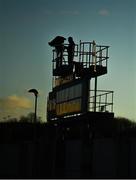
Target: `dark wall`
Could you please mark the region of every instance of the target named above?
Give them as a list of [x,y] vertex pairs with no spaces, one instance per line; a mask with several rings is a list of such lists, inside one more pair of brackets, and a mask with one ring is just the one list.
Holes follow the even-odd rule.
[[[84,117],[80,118],[74,117],[71,119],[58,122],[60,123],[55,122],[46,124],[20,124],[18,123],[0,124],[0,178],[136,178],[136,130],[130,131],[126,133],[116,133],[114,128],[107,125],[110,121],[113,123],[113,119],[107,118],[108,123],[106,124],[106,120],[102,117],[96,120]],[[100,120],[100,124],[97,122]]]

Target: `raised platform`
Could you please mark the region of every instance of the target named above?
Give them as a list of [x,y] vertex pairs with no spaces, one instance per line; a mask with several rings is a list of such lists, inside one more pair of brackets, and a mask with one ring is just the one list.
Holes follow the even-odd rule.
[[[92,78],[106,74],[107,74],[107,67],[100,65],[95,65],[97,66],[92,65],[88,68],[85,68],[81,66],[76,66],[75,69],[75,76],[78,77],[87,77],[85,76]],[[73,71],[73,67],[68,65],[62,65],[62,66],[55,69],[53,69],[53,76],[60,76],[64,77],[72,73]]]
[[73,115],[66,117],[67,116],[59,118],[58,118],[55,120],[50,120],[49,123],[54,124],[54,123],[61,124],[65,124],[70,123],[74,124],[79,122],[83,122],[81,121],[86,122],[84,121],[90,122],[98,120],[107,119],[113,119],[114,117],[114,113],[104,112],[88,112],[83,114],[77,115],[76,114],[72,116]]
[[53,76],[60,76],[64,77],[72,73],[73,71],[73,67],[68,65],[63,65],[54,69],[53,70]]
[[88,68],[84,68],[79,66],[79,67],[75,69],[75,73],[77,77],[83,77],[87,76],[91,78],[92,78],[103,75],[107,73],[107,67],[100,65],[95,65],[97,66],[92,65]]

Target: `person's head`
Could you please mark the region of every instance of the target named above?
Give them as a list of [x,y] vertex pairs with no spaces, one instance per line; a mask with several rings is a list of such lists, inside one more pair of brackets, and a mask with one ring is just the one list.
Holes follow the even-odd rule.
[[72,37],[68,37],[68,39],[69,43],[73,42],[73,38]]

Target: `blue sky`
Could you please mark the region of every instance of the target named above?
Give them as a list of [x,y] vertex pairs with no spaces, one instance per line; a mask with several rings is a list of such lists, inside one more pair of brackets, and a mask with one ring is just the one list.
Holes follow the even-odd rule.
[[34,110],[33,103],[34,99],[33,95],[26,92],[31,88],[35,88],[39,91],[38,104],[38,114],[45,122],[46,100],[48,93],[51,89],[52,83],[52,68],[51,64],[52,56],[52,49],[48,46],[48,42],[56,36],[61,35],[65,37],[72,36],[77,44],[80,40],[85,41],[90,41],[95,40],[97,44],[110,45],[109,55],[110,57],[108,65],[108,74],[98,78],[98,85],[99,89],[106,89],[114,91],[114,108],[115,116],[122,116],[136,121],[136,97],[135,93],[136,87],[136,74],[135,70],[136,46],[136,0],[80,0],[23,0],[0,0],[0,15],[1,19],[0,34],[0,45],[1,49],[0,58],[0,105],[0,116],[1,118],[9,116],[18,117]]

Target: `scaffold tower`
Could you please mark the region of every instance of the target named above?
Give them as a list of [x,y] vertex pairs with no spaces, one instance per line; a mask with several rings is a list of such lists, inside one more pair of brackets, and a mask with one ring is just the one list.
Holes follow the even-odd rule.
[[[61,44],[63,48],[63,51],[61,51],[61,55],[59,57],[57,50],[58,44],[53,47],[52,70],[52,90],[49,94],[47,104],[47,119],[52,120],[72,116],[81,115],[90,112],[110,113],[113,112],[113,91],[105,90],[97,90],[98,77],[102,76],[107,74],[107,69],[109,57],[109,46],[101,45],[97,45],[95,41],[87,42],[83,42],[80,40],[79,44],[74,44],[74,51],[73,56],[72,63],[69,63],[69,58],[70,54],[68,52],[68,44]],[[91,85],[91,81],[95,82],[93,86]],[[61,61],[61,63],[57,62]]]

